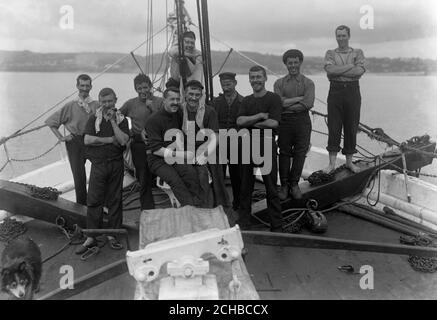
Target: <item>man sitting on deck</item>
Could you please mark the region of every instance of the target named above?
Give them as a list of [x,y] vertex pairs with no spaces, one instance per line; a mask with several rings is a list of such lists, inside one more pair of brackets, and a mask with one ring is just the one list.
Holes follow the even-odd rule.
[[[92,164],[89,182],[89,186],[87,202],[88,207],[87,212],[87,229],[101,229],[103,224],[103,212],[102,208],[105,198],[109,209],[108,216],[108,228],[113,229],[119,229],[122,225],[122,189],[124,173],[123,151],[129,138],[129,131],[127,121],[121,113],[117,112],[115,106],[117,99],[115,92],[110,88],[103,88],[99,94],[99,100],[100,106],[95,115],[90,118],[86,124],[84,142],[87,147],[87,155]],[[88,237],[84,243],[79,247],[76,253],[81,254],[85,252],[90,248],[96,246],[97,242],[95,238]],[[112,249],[122,249],[121,243],[114,237],[108,235],[108,239]]]
[[[147,159],[150,170],[170,186],[175,196],[182,206],[190,205],[195,206],[199,205],[201,201],[198,197],[200,192],[199,185],[200,185],[196,170],[193,165],[195,154],[191,151],[184,151],[182,146],[177,150],[168,148],[173,142],[165,139],[166,133],[169,134],[173,130],[179,131],[182,126],[182,113],[180,109],[180,96],[179,89],[175,87],[169,87],[164,92],[164,107],[151,116],[146,123],[146,132],[148,140],[147,147],[149,153]],[[183,134],[180,133],[180,139]],[[182,145],[182,140],[179,141]]]
[[148,118],[162,107],[163,99],[155,96],[151,93],[152,85],[150,78],[146,75],[140,74],[134,78],[134,86],[139,96],[129,100],[119,109],[123,115],[132,118],[132,128],[131,132],[132,140],[131,144],[132,158],[135,169],[135,174],[137,179],[140,184],[140,198],[141,210],[150,209],[154,209],[154,201],[152,191],[152,176],[148,167],[147,162],[146,146],[143,140],[145,125]]
[[[60,141],[65,143],[74,182],[76,201],[79,204],[86,205],[87,201],[86,176],[85,165],[86,159],[85,155],[84,136],[84,132],[87,121],[95,112],[98,107],[98,102],[93,100],[89,95],[92,85],[92,80],[89,75],[82,74],[77,77],[77,82],[76,86],[79,92],[78,97],[64,105],[62,108],[50,116],[45,122]],[[70,134],[63,136],[58,130],[62,124]]]
[[[202,189],[205,196],[202,207],[215,207],[219,205],[223,206],[230,219],[231,225],[233,219],[228,196],[224,181],[223,170],[219,162],[218,152],[216,150],[218,143],[218,137],[219,126],[217,113],[212,107],[204,103],[203,86],[198,80],[192,80],[187,82],[185,89],[185,101],[182,106],[183,114],[183,118],[182,129],[186,135],[187,149],[190,150],[190,145],[196,149],[196,169],[199,176]],[[210,177],[212,181],[212,193],[208,191],[210,188]]]

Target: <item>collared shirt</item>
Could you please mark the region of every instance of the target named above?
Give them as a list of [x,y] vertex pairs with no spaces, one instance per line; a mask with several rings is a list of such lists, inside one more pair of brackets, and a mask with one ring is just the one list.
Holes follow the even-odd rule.
[[83,135],[85,130],[86,124],[89,118],[94,115],[100,104],[96,101],[92,101],[91,99],[87,99],[84,101],[79,97],[67,103],[59,110],[54,113],[48,118],[44,121],[48,126],[58,128],[62,125],[73,135]]
[[[365,58],[362,49],[347,48],[349,49],[346,51],[342,51],[338,48],[332,50],[328,50],[325,55],[325,67],[328,65],[335,65],[340,66],[350,64],[361,67],[365,70]],[[359,80],[361,76],[353,77],[348,77],[340,75],[338,76],[328,76],[330,81],[343,81],[341,82],[355,81]]]
[[151,98],[152,102],[151,107],[137,97],[129,100],[121,107],[119,111],[125,116],[130,117],[132,121],[132,134],[136,135],[140,134],[145,127],[148,119],[151,115],[161,109],[163,103],[163,99],[159,97],[152,96]]
[[244,98],[236,91],[230,105],[224,94],[221,94],[216,98],[212,101],[212,105],[216,112],[218,116],[219,127],[222,129],[238,128],[237,127],[236,121],[239,109]]
[[[314,83],[312,80],[301,74],[299,74],[296,76],[292,76],[289,74],[284,77],[277,80],[274,84],[274,92],[280,96],[283,102],[285,99],[299,97],[303,96],[303,100],[297,103],[303,105],[306,109],[310,109],[314,107],[315,94],[315,88]],[[286,108],[282,108],[284,113],[296,113],[292,111],[287,111]]]

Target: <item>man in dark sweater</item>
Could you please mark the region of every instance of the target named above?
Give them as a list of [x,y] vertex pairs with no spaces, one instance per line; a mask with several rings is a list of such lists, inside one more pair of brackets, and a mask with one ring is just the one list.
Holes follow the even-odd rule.
[[[282,108],[282,102],[280,96],[272,92],[266,90],[265,85],[267,78],[266,72],[264,68],[260,66],[255,66],[249,69],[249,81],[253,89],[253,94],[244,98],[239,111],[237,121],[237,126],[249,129],[252,140],[254,137],[254,130],[260,130],[260,141],[252,141],[251,146],[255,143],[259,144],[259,149],[264,154],[263,150],[267,148],[267,144],[271,144],[271,155],[267,160],[271,161],[271,168],[270,172],[264,172],[262,176],[266,190],[267,206],[270,219],[270,227],[273,232],[282,232],[282,217],[280,200],[278,195],[277,186],[277,146],[275,140],[280,120]],[[243,229],[249,227],[249,219],[251,214],[252,196],[255,180],[253,172],[254,165],[253,161],[254,151],[252,148],[252,158],[249,164],[243,162],[242,167],[241,196],[239,213],[240,217],[240,224]],[[270,156],[265,154],[264,157]]]
[[[212,104],[218,116],[219,128],[228,130],[237,128],[236,120],[243,98],[236,90],[237,81],[236,78],[236,74],[231,72],[222,72],[219,76],[223,94],[221,94],[212,101]],[[224,177],[226,177],[226,169],[229,168],[229,176],[231,181],[233,198],[232,204],[233,210],[238,210],[240,203],[241,173],[241,162],[233,163],[231,158],[236,155],[231,154],[236,151],[241,154],[240,147],[232,148],[228,142],[224,159],[228,162],[223,164],[223,169]],[[241,155],[237,158],[241,160]]]
[[[147,159],[150,170],[168,184],[171,188],[175,196],[182,206],[188,205],[195,206],[199,203],[200,199],[197,199],[196,194],[199,188],[199,180],[197,176],[197,172],[192,164],[195,156],[193,151],[183,151],[183,141],[181,129],[182,125],[182,114],[180,108],[180,96],[179,89],[174,87],[170,87],[164,91],[164,107],[149,118],[146,123],[146,132],[148,140],[147,148],[149,153]],[[169,134],[171,130],[180,131],[180,148],[169,149],[174,142],[165,139],[166,133]]]
[[[108,216],[108,228],[115,229],[119,229],[122,225],[122,188],[124,172],[123,157],[123,153],[126,144],[129,138],[129,131],[127,121],[122,114],[118,113],[115,107],[117,99],[115,92],[110,88],[103,88],[99,94],[99,100],[100,106],[97,110],[95,115],[91,116],[86,125],[84,133],[84,143],[87,147],[86,153],[92,164],[89,182],[87,201],[87,228],[92,229],[98,229],[103,227],[103,212],[102,207],[106,198],[106,203],[109,209]],[[87,251],[88,249],[97,245],[96,239],[92,237],[88,237],[84,243],[79,247],[76,253],[81,254]],[[112,249],[121,249],[122,245],[115,237],[107,236]]]

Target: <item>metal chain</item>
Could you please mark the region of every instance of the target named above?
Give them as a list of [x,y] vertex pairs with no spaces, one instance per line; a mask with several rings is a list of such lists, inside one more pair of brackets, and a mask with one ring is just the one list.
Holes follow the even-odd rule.
[[[408,261],[412,268],[416,271],[429,273],[433,273],[437,271],[437,258],[433,257],[423,257],[412,255],[408,257]],[[430,238],[425,235],[411,236],[404,236],[406,235],[400,237],[400,242],[404,244],[410,245],[430,247],[434,247],[435,246],[433,242]]]
[[34,197],[46,200],[57,200],[59,195],[63,192],[56,189],[57,188],[47,187],[40,187],[33,185],[24,183],[14,182],[13,183],[15,184],[24,186],[26,189],[27,193]]
[[14,239],[20,235],[26,232],[27,230],[26,226],[23,223],[10,218],[11,217],[6,217],[0,225],[0,241],[7,242]]

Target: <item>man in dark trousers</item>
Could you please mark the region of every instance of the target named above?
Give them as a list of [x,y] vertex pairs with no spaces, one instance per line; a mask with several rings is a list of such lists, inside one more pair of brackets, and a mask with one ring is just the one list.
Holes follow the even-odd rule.
[[147,75],[139,74],[134,79],[134,87],[139,96],[129,100],[120,108],[120,112],[125,116],[131,118],[132,122],[132,126],[131,133],[132,141],[130,146],[132,154],[132,158],[135,169],[135,175],[140,184],[140,198],[141,210],[150,209],[154,209],[154,201],[152,191],[152,176],[148,167],[147,162],[146,146],[144,140],[144,133],[146,122],[150,116],[162,107],[163,99],[155,96],[151,93],[152,85],[151,80]]
[[328,98],[328,129],[329,133],[327,150],[329,151],[329,166],[323,170],[328,173],[335,169],[337,154],[341,149],[340,145],[342,129],[344,129],[344,140],[342,152],[346,158],[346,165],[352,172],[356,173],[360,171],[359,167],[353,163],[353,154],[357,152],[356,147],[356,137],[360,119],[361,97],[359,83],[359,79],[365,72],[365,58],[362,50],[349,47],[350,33],[350,28],[346,26],[342,25],[336,28],[335,32],[338,48],[326,51],[325,60],[325,71],[330,82],[330,86]]
[[[271,143],[271,171],[262,175],[266,190],[267,205],[270,222],[270,228],[272,232],[282,232],[282,216],[280,200],[278,196],[277,185],[277,149],[275,138],[279,124],[282,108],[282,102],[280,96],[272,92],[266,90],[265,85],[267,78],[266,72],[264,68],[260,66],[255,66],[249,69],[249,81],[253,89],[253,94],[244,98],[238,114],[237,123],[238,127],[250,129],[251,139],[254,137],[253,130],[259,130],[261,139],[255,142],[261,144],[258,149],[263,150],[265,149],[264,143]],[[247,164],[243,162],[242,167],[241,199],[240,202],[240,224],[242,228],[248,228],[251,214],[252,196],[255,180],[253,173],[254,164],[251,160],[251,163]],[[255,143],[252,140],[251,145]]]
[[[121,228],[122,224],[122,189],[124,173],[123,152],[130,136],[127,121],[122,114],[118,112],[115,106],[117,99],[115,92],[110,88],[103,88],[99,94],[99,100],[100,106],[95,115],[90,118],[86,124],[84,142],[87,147],[87,155],[92,164],[90,176],[87,203],[87,228],[92,229],[100,229],[103,225],[103,212],[102,207],[105,202],[109,209],[108,216],[108,228],[115,229]],[[88,237],[84,243],[79,247],[76,253],[81,254],[85,252],[90,248],[97,245],[96,239],[92,237]],[[107,236],[112,249],[122,249],[121,243],[113,236]]]
[[[237,126],[236,122],[239,109],[242,102],[243,98],[236,90],[237,81],[236,78],[236,74],[231,72],[226,72],[219,74],[220,82],[223,92],[223,93],[213,100],[212,104],[218,116],[219,128],[228,130],[233,129],[237,130]],[[240,203],[241,173],[241,166],[240,162],[235,163],[231,163],[231,152],[240,152],[240,148],[237,146],[236,150],[230,147],[230,143],[227,143],[226,158],[227,164],[223,164],[223,173],[226,178],[226,169],[229,168],[229,174],[232,186],[233,200],[232,205],[234,210],[238,210]],[[241,156],[237,158],[241,160]]]
[[[197,199],[196,190],[199,190],[199,181],[196,170],[193,165],[195,156],[194,152],[183,150],[183,135],[180,130],[182,126],[182,113],[180,107],[180,96],[179,89],[175,87],[169,87],[163,92],[164,102],[163,108],[158,111],[149,118],[146,123],[146,131],[148,139],[147,147],[149,154],[147,158],[150,170],[168,184],[171,188],[175,196],[182,206],[190,205],[195,207],[201,199]],[[164,136],[172,130],[177,130],[180,134],[181,150],[171,149],[167,148],[174,142],[171,140],[166,141]],[[171,163],[169,159],[174,160],[176,163]]]
[[[298,50],[293,49],[285,52],[283,56],[283,62],[288,70],[288,75],[277,80],[274,85],[274,92],[281,97],[283,106],[279,131],[279,140],[278,142],[280,150],[279,161],[279,172],[281,183],[281,189],[279,196],[281,200],[288,199],[289,191],[294,199],[302,199],[302,194],[298,184],[303,170],[306,155],[310,146],[310,142],[312,126],[309,111],[314,106],[315,92],[314,82],[300,73],[300,68],[304,58],[302,52]],[[293,158],[292,166],[290,171],[290,157]]]
[[[84,132],[87,121],[95,112],[98,107],[98,102],[93,100],[90,96],[89,93],[92,88],[92,80],[89,75],[82,74],[77,77],[76,86],[78,90],[78,97],[64,105],[62,108],[50,116],[45,122],[60,141],[65,143],[75,186],[76,202],[79,204],[86,205],[87,196],[85,162],[86,162],[84,140]],[[59,128],[62,124],[69,133],[65,137],[59,132]]]

